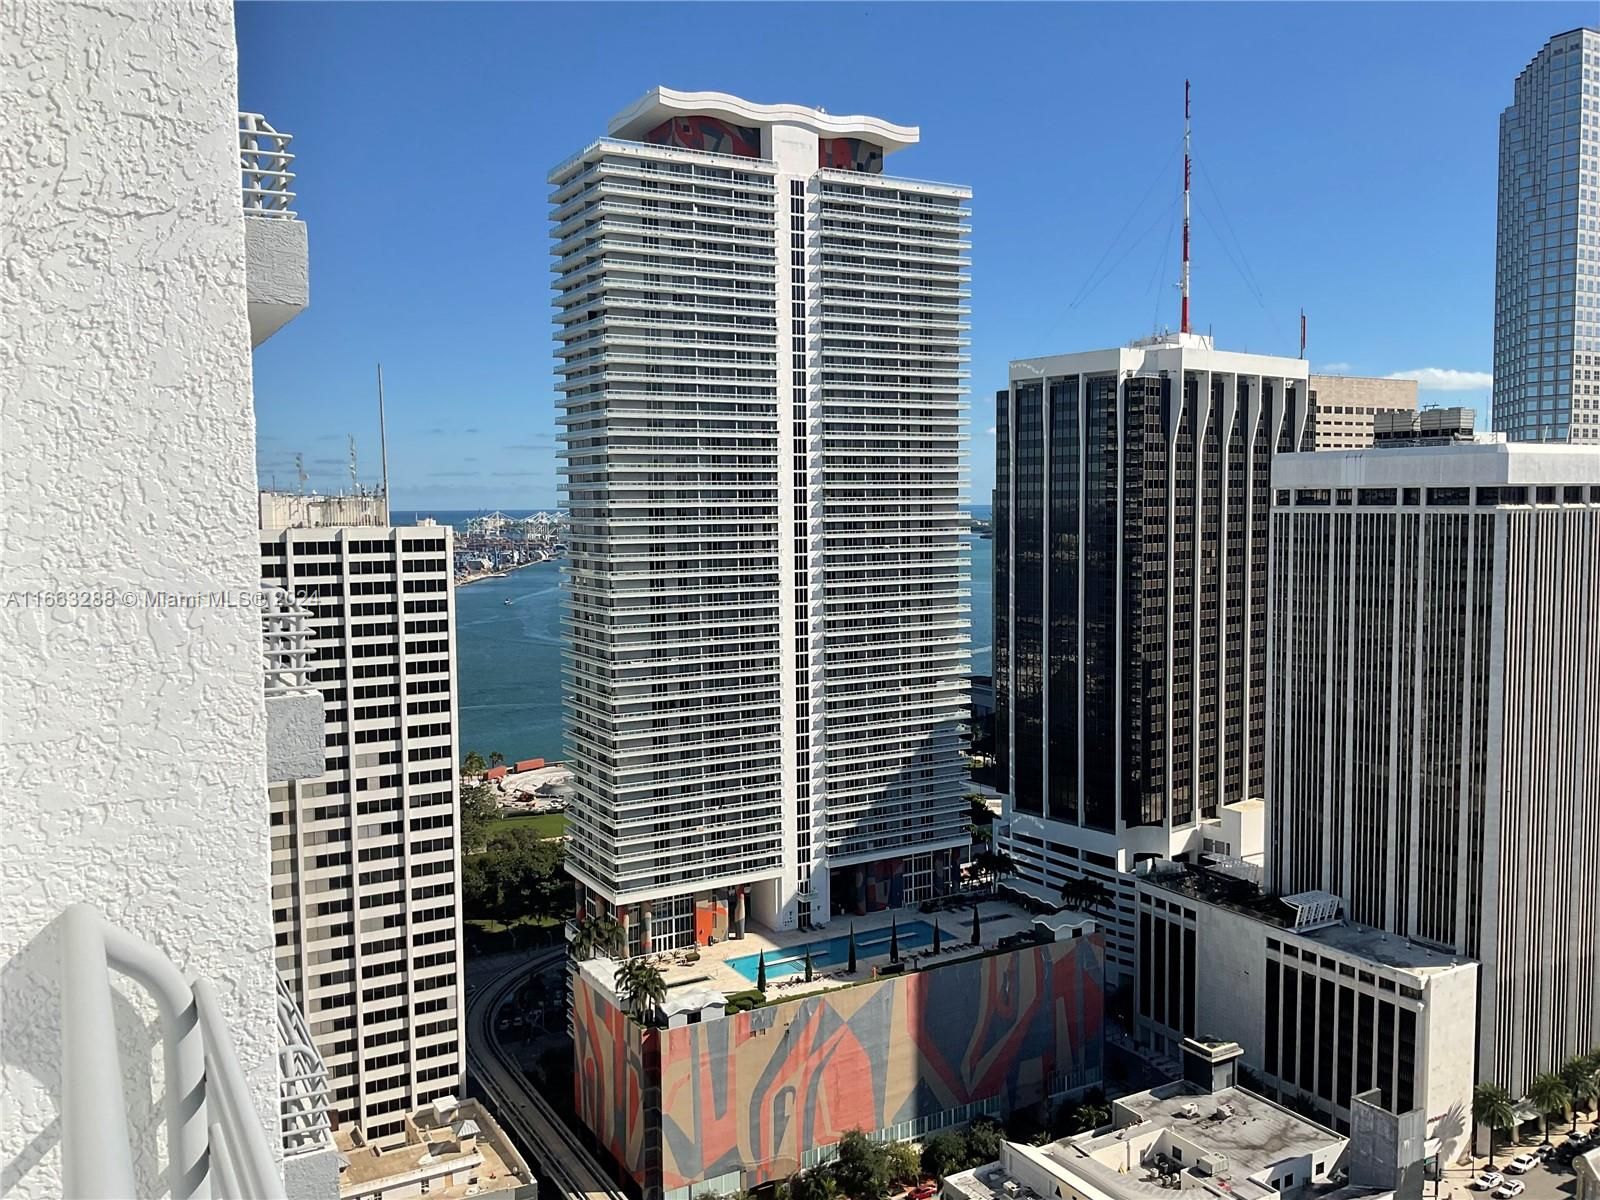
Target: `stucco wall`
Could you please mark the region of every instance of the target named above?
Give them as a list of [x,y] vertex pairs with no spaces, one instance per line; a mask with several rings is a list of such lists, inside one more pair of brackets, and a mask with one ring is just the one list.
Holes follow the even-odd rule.
[[[0,11],[0,442],[0,790],[4,851],[0,859],[0,1053],[0,1194],[23,1198],[61,1195],[56,920],[66,905],[84,899],[216,985],[264,1118],[273,1113],[275,1031],[259,614],[251,607],[148,608],[144,592],[256,591],[254,435],[236,140],[236,59],[230,2],[9,0]],[[146,1093],[134,1112],[136,1130],[151,1129],[148,1032],[125,1019],[126,1058]],[[111,607],[25,607],[10,598],[36,588],[116,597]]]

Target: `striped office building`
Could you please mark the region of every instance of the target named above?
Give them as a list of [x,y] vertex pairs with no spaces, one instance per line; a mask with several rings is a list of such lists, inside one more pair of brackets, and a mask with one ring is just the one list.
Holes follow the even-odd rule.
[[1348,918],[1480,960],[1478,1076],[1523,1095],[1533,1077],[1600,1043],[1600,879],[1593,867],[1600,858],[1600,451],[1483,441],[1463,445],[1290,455],[1275,463],[1270,632],[1268,886],[1279,895],[1322,889],[1343,898]]

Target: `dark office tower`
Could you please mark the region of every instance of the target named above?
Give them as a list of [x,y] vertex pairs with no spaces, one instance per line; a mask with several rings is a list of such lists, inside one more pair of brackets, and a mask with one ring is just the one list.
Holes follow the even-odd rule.
[[1174,333],[1116,349],[1012,362],[1009,388],[998,395],[995,557],[996,741],[1007,802],[1002,843],[1024,879],[1054,894],[1065,880],[1090,874],[1114,890],[1118,910],[1106,914],[1109,973],[1132,976],[1132,867],[1142,859],[1209,852],[1259,865],[1265,748],[1267,550],[1271,460],[1275,452],[1312,448],[1305,361],[1216,351],[1209,337]]

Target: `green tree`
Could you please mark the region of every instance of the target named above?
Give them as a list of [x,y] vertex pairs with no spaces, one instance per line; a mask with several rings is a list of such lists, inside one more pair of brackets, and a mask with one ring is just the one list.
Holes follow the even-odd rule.
[[1600,1094],[1600,1054],[1573,1056],[1558,1072],[1570,1095],[1572,1131],[1576,1133],[1579,1104],[1585,1105]]
[[966,1163],[970,1166],[976,1167],[996,1161],[1000,1156],[1002,1133],[1001,1125],[989,1118],[981,1117],[970,1123],[965,1132]]
[[503,754],[498,751],[493,751],[489,758],[489,764],[491,767],[503,765],[505,761]]
[[641,1024],[646,1024],[666,997],[667,989],[662,972],[643,958],[631,958],[619,965],[615,978],[615,988],[624,1008]]
[[849,935],[847,973],[854,974],[857,970],[857,950],[853,922],[850,927]]
[[603,955],[614,957],[621,941],[621,927],[614,917],[606,914],[596,914],[583,917],[578,921],[575,935],[570,946],[573,955],[581,961]]
[[941,952],[942,944],[942,932],[940,924],[936,917],[933,933],[932,944],[932,954],[937,955]]
[[815,1168],[809,1171],[799,1172],[791,1176],[788,1182],[788,1200],[832,1200],[837,1195],[838,1187],[831,1173],[824,1168]]
[[921,1175],[921,1165],[919,1153],[911,1143],[903,1141],[896,1141],[884,1147],[884,1155],[889,1181],[893,1184],[908,1185],[917,1183]]
[[1100,880],[1091,876],[1083,875],[1065,881],[1060,890],[1061,898],[1073,909],[1093,911],[1111,906],[1114,899],[1109,888]]
[[756,989],[764,994],[767,989],[767,975],[764,954],[764,950],[758,953],[758,962],[756,983],[755,985]]
[[1506,1089],[1494,1083],[1483,1082],[1473,1088],[1471,1107],[1473,1120],[1476,1124],[1487,1127],[1489,1131],[1489,1166],[1494,1166],[1494,1133],[1510,1131],[1515,1122],[1513,1101]]
[[1574,1097],[1560,1075],[1552,1073],[1538,1075],[1529,1086],[1528,1098],[1539,1111],[1543,1143],[1549,1144],[1548,1114],[1559,1111],[1563,1115]]
[[809,943],[805,949],[804,962],[804,979],[807,984],[813,982],[813,963]]
[[981,926],[979,909],[977,905],[973,906],[973,915],[971,941],[972,945],[977,946],[981,946]]
[[458,783],[461,845],[464,855],[480,850],[486,845],[492,823],[502,815],[493,785],[485,779],[486,765],[484,759],[475,751],[469,751],[462,760]]
[[955,1132],[944,1131],[932,1135],[922,1141],[921,1166],[922,1172],[929,1177],[942,1181],[945,1177],[965,1168],[967,1161],[967,1146],[964,1138]]
[[891,933],[889,953],[889,961],[897,964],[900,960],[896,917],[892,914],[891,921]]
[[889,1168],[884,1148],[866,1137],[860,1130],[849,1130],[841,1137],[836,1148],[836,1158],[832,1165],[832,1172],[841,1192],[852,1200],[880,1200],[886,1191],[889,1183]]

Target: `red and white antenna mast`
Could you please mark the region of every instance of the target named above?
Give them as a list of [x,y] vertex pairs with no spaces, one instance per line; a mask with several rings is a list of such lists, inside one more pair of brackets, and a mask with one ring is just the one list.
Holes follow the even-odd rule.
[[1191,175],[1190,136],[1190,81],[1185,79],[1184,175],[1183,180],[1183,217],[1181,286],[1181,333],[1190,333],[1190,197]]

